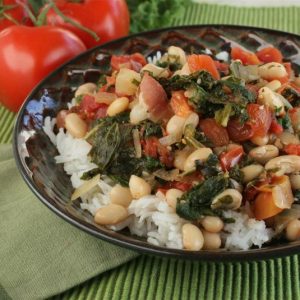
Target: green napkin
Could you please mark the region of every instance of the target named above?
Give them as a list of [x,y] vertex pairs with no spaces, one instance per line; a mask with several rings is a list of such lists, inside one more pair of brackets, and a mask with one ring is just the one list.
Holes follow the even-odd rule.
[[81,231],[61,219],[44,206],[27,187],[18,172],[12,154],[11,145],[0,145],[0,152],[0,262],[0,282],[8,295],[15,299],[32,299],[43,298],[57,294],[93,277],[98,274],[124,263],[137,256],[135,252],[123,249],[95,238]]

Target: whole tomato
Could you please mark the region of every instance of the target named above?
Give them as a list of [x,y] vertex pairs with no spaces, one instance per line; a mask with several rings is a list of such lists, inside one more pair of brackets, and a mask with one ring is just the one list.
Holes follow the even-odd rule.
[[1,1],[0,2],[0,31],[10,26],[16,25],[17,24],[22,25],[20,24],[27,25],[32,25],[32,22],[28,16],[28,15],[23,5],[26,5],[28,1],[26,0],[3,0]]
[[17,26],[14,26],[4,29],[0,34],[0,60],[1,64],[0,71],[0,102],[16,113],[26,97],[38,82],[60,65],[82,52],[86,50],[86,48],[82,41],[74,34],[64,29],[50,26],[35,27]]
[[[89,48],[123,36],[127,35],[129,30],[129,14],[127,5],[125,0],[83,0],[77,3],[69,1],[62,0],[56,2],[57,8],[67,17],[96,33],[100,39],[97,42],[91,35],[77,27],[67,22],[51,8],[46,15],[46,24],[51,25],[58,26],[69,30],[76,34],[85,44]],[[42,10],[47,8],[45,6]]]

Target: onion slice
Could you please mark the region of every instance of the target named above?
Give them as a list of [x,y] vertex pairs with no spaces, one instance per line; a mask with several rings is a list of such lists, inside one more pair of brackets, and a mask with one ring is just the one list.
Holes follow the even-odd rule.
[[100,179],[100,174],[98,174],[91,179],[85,182],[80,186],[76,189],[74,191],[71,197],[71,201],[73,201],[80,197],[88,192],[97,185]]

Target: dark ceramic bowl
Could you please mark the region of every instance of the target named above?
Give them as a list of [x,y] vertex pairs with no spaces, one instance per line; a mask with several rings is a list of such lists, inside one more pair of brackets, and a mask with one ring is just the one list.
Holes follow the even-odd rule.
[[55,163],[54,156],[58,154],[56,149],[42,130],[42,125],[45,117],[50,116],[54,117],[60,109],[65,108],[67,103],[72,99],[75,88],[81,84],[89,81],[96,82],[101,73],[109,74],[110,70],[110,58],[112,54],[120,54],[140,52],[147,56],[155,55],[158,50],[163,52],[171,45],[178,45],[188,52],[196,52],[205,47],[217,52],[229,48],[231,43],[237,43],[253,51],[263,44],[271,44],[281,50],[286,61],[291,61],[295,72],[298,74],[300,69],[300,36],[283,32],[258,28],[218,25],[203,25],[201,26],[189,26],[164,29],[143,33],[120,39],[90,50],[82,54],[62,66],[41,82],[28,97],[21,109],[18,116],[14,132],[14,153],[18,167],[25,181],[36,196],[49,208],[64,219],[74,225],[98,238],[126,247],[146,253],[198,260],[230,260],[259,259],[285,255],[300,252],[300,242],[271,244],[261,249],[256,248],[246,251],[227,251],[223,250],[194,252],[158,247],[125,232],[114,232],[94,223],[93,218],[89,213],[81,209],[78,200],[71,204],[69,200],[72,190],[70,179],[64,171],[62,166]]

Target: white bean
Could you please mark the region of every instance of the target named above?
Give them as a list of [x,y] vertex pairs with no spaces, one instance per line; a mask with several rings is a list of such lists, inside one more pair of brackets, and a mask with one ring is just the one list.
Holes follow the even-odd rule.
[[172,63],[177,62],[178,64],[178,62],[183,66],[186,62],[186,55],[183,49],[179,47],[174,46],[170,46],[168,49],[168,55],[169,61],[174,62]]
[[86,83],[81,85],[77,88],[77,89],[75,93],[75,97],[76,97],[87,94],[93,94],[97,89],[97,85],[93,83]]
[[258,162],[262,164],[264,164],[270,160],[271,159],[278,156],[279,152],[278,148],[276,146],[272,145],[265,145],[263,146],[255,147],[249,151],[249,156],[256,160]]
[[143,178],[133,175],[131,175],[129,182],[129,188],[133,198],[138,199],[144,196],[151,194],[151,187]]
[[282,115],[284,112],[284,105],[282,101],[272,90],[267,87],[264,87],[259,90],[257,101],[260,105],[261,104],[268,106],[274,111],[276,111],[276,115]]
[[224,225],[223,221],[218,217],[216,216],[206,216],[201,220],[201,224],[206,231],[213,233],[217,233],[221,231],[223,229]]
[[118,223],[124,220],[128,217],[128,213],[127,209],[123,206],[116,204],[108,204],[108,205],[98,209],[94,217],[94,219],[97,224],[104,225],[113,225]]
[[107,110],[107,115],[110,116],[114,116],[122,112],[127,110],[129,105],[129,99],[126,97],[120,97],[113,101],[109,106]]
[[81,119],[78,114],[74,113],[70,113],[66,115],[65,120],[65,127],[70,134],[75,138],[83,138],[87,132],[88,128],[88,127],[84,120]]
[[288,174],[298,172],[300,171],[300,156],[294,155],[283,155],[274,158],[270,160],[266,163],[265,168],[267,170],[275,170],[275,175],[280,176],[284,174]]
[[258,72],[259,74],[263,79],[270,80],[273,78],[282,78],[286,76],[287,76],[287,72],[285,68],[282,64],[275,62],[272,62],[264,64],[260,66],[259,65]]
[[169,74],[168,70],[160,67],[153,64],[146,64],[141,70],[141,72],[148,72],[152,75],[156,77],[160,78],[164,77],[165,78],[169,76]]
[[196,226],[192,224],[187,223],[182,226],[182,231],[183,247],[188,250],[194,251],[198,251],[202,249],[204,244],[204,238],[202,233],[200,229]]
[[131,194],[130,189],[122,186],[120,184],[116,184],[111,190],[109,195],[110,197],[111,203],[117,204],[121,205],[125,207],[128,207],[131,202],[133,198]]
[[212,201],[211,208],[214,209],[230,209],[234,210],[239,208],[241,205],[242,199],[242,195],[238,190],[234,189],[226,189],[226,190],[217,195]]
[[261,146],[267,145],[269,141],[269,135],[266,135],[261,137],[259,136],[258,136],[251,138],[251,142],[256,145]]
[[192,125],[195,129],[198,125],[199,121],[199,115],[196,113],[193,112],[186,118],[184,126],[185,128],[188,125]]
[[177,189],[173,188],[175,189],[169,189],[166,193],[165,198],[166,196],[166,200],[169,206],[175,209],[176,209],[177,199],[179,199],[183,194],[183,192],[181,190]]
[[295,219],[291,221],[287,224],[286,231],[286,238],[290,241],[294,241],[300,238],[300,220],[296,219]]
[[138,73],[132,70],[125,68],[121,68],[116,77],[115,89],[117,94],[128,95],[128,96],[133,95],[135,94],[139,86],[135,83],[141,81],[141,75]]
[[194,169],[195,167],[195,163],[197,160],[202,161],[206,161],[209,156],[209,155],[213,153],[211,149],[209,148],[200,148],[191,153],[187,158],[184,164],[184,171],[188,171]]
[[273,80],[269,82],[264,86],[267,87],[273,91],[274,91],[278,90],[281,86],[281,82],[278,80]]
[[191,148],[187,147],[183,148],[185,149],[180,150],[176,150],[174,154],[174,166],[178,169],[182,171],[184,171],[184,165],[187,158],[193,151]]
[[291,186],[293,190],[297,190],[300,189],[300,174],[292,174],[288,177],[290,177],[290,180]]
[[203,249],[208,250],[215,250],[220,248],[222,243],[221,238],[219,233],[214,233],[203,230],[202,229],[202,233],[204,238],[204,244]]
[[287,131],[285,131],[281,133],[278,137],[283,145],[294,144],[298,144],[300,143],[299,138],[298,136]]
[[183,132],[186,119],[187,118],[180,117],[176,115],[173,115],[169,120],[166,127],[166,130],[169,135],[173,135],[174,136],[178,139],[181,139]]
[[251,164],[253,165],[249,165],[241,169],[241,171],[243,175],[243,182],[246,183],[250,182],[251,181],[258,177],[264,170],[263,166],[256,164]]

